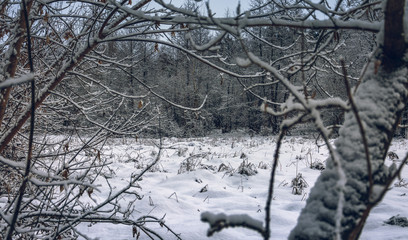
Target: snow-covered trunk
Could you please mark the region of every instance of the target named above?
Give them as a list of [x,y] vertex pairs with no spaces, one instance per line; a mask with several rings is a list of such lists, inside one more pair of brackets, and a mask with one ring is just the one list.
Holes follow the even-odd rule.
[[[345,123],[340,131],[340,135],[336,143],[336,157],[341,161],[341,166],[345,173],[347,180],[345,188],[338,184],[339,176],[331,158],[327,161],[327,168],[320,176],[311,192],[306,206],[299,217],[297,226],[291,233],[290,239],[333,239],[336,228],[338,202],[342,202],[343,207],[341,219],[341,234],[343,239],[349,239],[347,237],[356,226],[364,211],[370,204],[368,195],[369,183],[365,152],[359,127],[354,113],[350,112],[345,115]],[[383,165],[385,156],[391,140],[396,124],[407,99],[406,85],[408,84],[407,72],[405,68],[390,74],[386,72],[371,73],[360,87],[355,96],[356,105],[365,130],[372,167],[373,180],[375,184],[384,184],[390,174],[387,168]],[[344,195],[344,199],[339,201],[341,191]]]
[[[310,194],[305,207],[302,211],[296,226],[291,233],[289,239],[357,239],[360,233],[368,214],[379,198],[379,193],[385,190],[384,186],[394,172],[384,165],[384,160],[395,130],[407,101],[408,72],[406,63],[403,58],[406,48],[406,44],[403,38],[403,17],[404,1],[396,0],[388,0],[385,12],[384,42],[382,44],[382,52],[371,64],[362,83],[354,96],[355,105],[365,133],[371,166],[371,178],[374,185],[370,187],[370,180],[365,149],[362,136],[356,115],[352,110],[346,114],[344,124],[340,131],[340,135],[335,144],[336,148],[334,156],[341,165],[337,166],[332,158],[328,159],[326,169],[318,179]],[[344,171],[337,171],[339,166]],[[339,172],[345,174],[345,179]]]

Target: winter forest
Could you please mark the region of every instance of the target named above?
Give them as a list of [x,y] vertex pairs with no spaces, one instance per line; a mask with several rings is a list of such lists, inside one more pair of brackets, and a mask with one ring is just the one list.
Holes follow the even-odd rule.
[[0,0],[0,239],[294,239],[405,239],[408,225],[408,149],[408,113],[406,104],[408,100],[408,2],[403,0],[241,0],[247,5],[232,4],[224,15],[214,11],[206,0],[186,0],[180,4],[167,0]]

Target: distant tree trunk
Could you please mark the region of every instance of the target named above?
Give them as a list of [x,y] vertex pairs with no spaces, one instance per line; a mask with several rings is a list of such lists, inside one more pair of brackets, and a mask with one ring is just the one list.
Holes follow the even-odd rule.
[[403,59],[406,49],[403,31],[403,17],[404,1],[398,0],[389,0],[386,5],[385,20],[384,42],[382,46],[382,54],[377,56],[371,63],[364,79],[354,97],[359,117],[362,121],[367,142],[373,182],[376,190],[370,187],[368,169],[362,135],[358,134],[360,130],[355,114],[351,111],[346,114],[344,124],[340,131],[340,135],[335,145],[336,149],[334,155],[339,163],[330,158],[327,162],[327,167],[318,179],[300,216],[297,225],[291,233],[289,239],[358,239],[370,211],[379,200],[378,189],[384,189],[384,185],[393,172],[384,165],[384,160],[407,100],[408,73],[407,64]]
[[[130,71],[131,75],[129,77],[129,94],[131,95],[135,95],[134,92],[134,70],[134,42],[129,42],[130,46],[130,47],[129,51],[131,56],[130,57]],[[134,99],[130,99],[129,102],[129,108],[128,113],[130,114],[132,113],[134,108],[135,108]],[[146,60],[144,57],[143,61],[145,62]],[[145,76],[143,76],[143,79],[145,79]],[[144,73],[143,75],[145,75]]]

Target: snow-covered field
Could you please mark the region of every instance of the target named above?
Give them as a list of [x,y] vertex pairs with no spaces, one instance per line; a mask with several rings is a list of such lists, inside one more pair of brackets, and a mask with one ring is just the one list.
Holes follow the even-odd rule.
[[[207,224],[200,221],[201,213],[208,211],[215,213],[240,214],[247,214],[253,218],[263,221],[265,214],[264,210],[272,161],[276,143],[274,137],[252,137],[231,135],[191,139],[164,139],[161,160],[151,171],[145,174],[137,191],[143,198],[135,203],[136,207],[132,217],[137,218],[144,215],[153,215],[164,220],[183,239],[206,239]],[[309,192],[320,172],[309,167],[311,163],[324,163],[328,155],[327,149],[316,145],[315,140],[301,137],[286,137],[282,148],[275,183],[271,213],[271,229],[272,239],[286,239],[294,225],[301,210],[304,206]],[[156,157],[158,140],[115,139],[109,141],[102,154],[102,158],[109,158],[110,163],[111,184],[118,189],[126,184],[132,173],[137,173]],[[399,186],[393,185],[383,201],[372,211],[360,239],[407,239],[408,234],[407,228],[384,224],[391,217],[397,215],[408,217],[408,168],[404,168]],[[132,239],[132,226],[99,224],[93,225],[81,224],[78,229],[89,237],[103,239]],[[240,228],[232,228],[215,234],[211,239],[262,239],[256,232]],[[292,180],[300,172],[308,186],[300,195],[293,195]],[[390,150],[398,154],[401,160],[408,150],[408,141],[396,139],[393,143]],[[100,178],[100,192],[94,192],[93,197],[96,202],[101,201],[109,194],[105,179]],[[249,176],[239,173],[239,166],[244,162],[254,175]],[[176,239],[159,226],[151,225],[166,239]],[[122,204],[134,200],[134,196],[128,196]],[[142,233],[139,239],[149,239]],[[393,162],[387,158],[387,164]]]

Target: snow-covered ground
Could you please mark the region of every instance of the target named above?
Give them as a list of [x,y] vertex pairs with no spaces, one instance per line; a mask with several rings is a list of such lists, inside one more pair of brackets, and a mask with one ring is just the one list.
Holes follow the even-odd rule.
[[[144,215],[153,215],[164,220],[183,239],[206,239],[207,224],[200,221],[200,215],[204,212],[235,214],[247,214],[253,218],[263,221],[265,214],[264,210],[272,161],[276,143],[274,137],[216,136],[196,139],[164,139],[164,147],[159,164],[151,171],[145,174],[137,191],[143,198],[135,203],[136,208],[133,214],[134,219]],[[324,162],[328,155],[327,149],[316,145],[315,140],[301,137],[286,137],[282,148],[275,183],[271,213],[271,229],[272,239],[286,239],[296,222],[298,216],[305,203],[309,192],[320,172],[309,167],[311,163]],[[109,158],[112,177],[111,184],[118,189],[126,184],[132,173],[138,172],[156,157],[158,150],[156,146],[157,140],[116,139],[109,141],[102,154],[102,158]],[[360,239],[407,239],[407,228],[388,225],[383,222],[395,215],[408,217],[408,184],[402,184],[408,182],[408,168],[405,168],[401,176],[403,180],[399,186],[393,185],[383,201],[372,211]],[[92,225],[82,224],[77,229],[89,237],[103,239],[132,239],[132,226],[100,224]],[[256,232],[240,228],[232,228],[215,234],[211,239],[262,239]],[[398,154],[401,160],[408,150],[408,141],[396,139],[393,143],[390,150]],[[292,181],[300,172],[308,187],[299,195],[293,195]],[[99,184],[101,184],[100,192],[93,192],[95,202],[102,201],[108,194],[107,182],[101,178]],[[257,172],[250,176],[239,174],[239,167],[243,162]],[[151,225],[166,239],[176,239],[159,226]],[[122,204],[135,199],[128,196]],[[142,233],[139,239],[149,239]],[[387,164],[393,162],[387,158]]]

